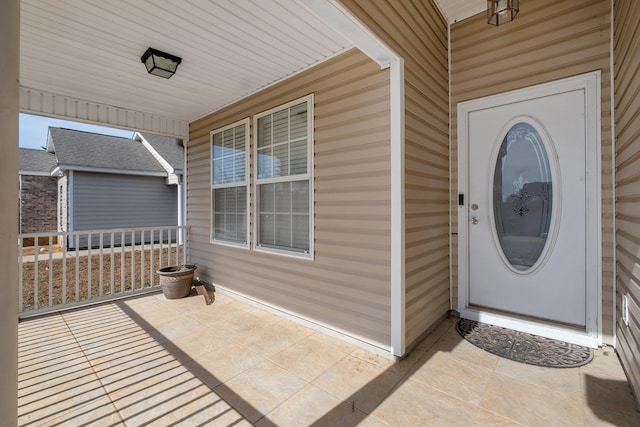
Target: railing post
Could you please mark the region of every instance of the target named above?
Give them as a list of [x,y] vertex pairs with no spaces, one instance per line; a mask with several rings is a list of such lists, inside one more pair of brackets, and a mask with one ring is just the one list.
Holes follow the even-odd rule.
[[39,287],[39,262],[38,257],[39,249],[37,237],[34,242],[34,294],[33,299],[34,297],[33,305],[34,309],[37,309],[39,305],[39,297],[38,293]]
[[[92,298],[92,234],[90,231],[87,235],[87,282],[88,286],[87,293],[87,299]],[[75,249],[79,251],[79,248]]]
[[79,233],[75,232],[72,236],[74,237],[75,249],[75,301],[77,302],[79,299],[80,288],[79,273]]
[[110,235],[110,294],[113,295],[115,291],[114,288],[114,236],[114,232],[112,231]]
[[23,295],[24,291],[24,286],[23,282],[24,278],[24,271],[23,267],[24,259],[23,261],[24,256],[23,249],[23,238],[19,236],[18,241],[18,253],[19,267],[18,282],[19,286],[18,301],[18,311],[19,313],[23,311],[24,307]]
[[135,231],[132,231],[131,234],[131,260],[130,258],[131,264],[130,262],[131,269],[130,267],[131,273],[131,290],[135,290]]
[[183,264],[187,265],[187,232],[186,227],[182,226],[181,231],[183,234],[184,232],[184,237],[182,241],[182,246]]
[[48,255],[49,253],[48,261],[48,265],[49,269],[48,273],[48,302],[49,302],[48,306],[53,306],[53,249],[52,240],[53,236],[49,234],[48,245]]
[[159,232],[159,241],[160,245],[159,252],[159,260],[160,268],[164,267],[163,260],[163,254],[164,244],[163,240],[164,238],[164,234],[163,229],[160,229]]
[[145,288],[145,278],[146,274],[145,269],[145,237],[146,233],[143,229],[141,232],[141,261],[140,270],[141,276],[140,281],[141,279],[141,289]]
[[150,286],[153,287],[154,285],[155,271],[154,267],[155,263],[155,252],[154,248],[155,234],[155,230],[151,230],[150,233],[151,233],[150,240]]
[[121,238],[120,245],[121,249],[120,252],[121,258],[120,256],[121,266],[121,274],[120,293],[124,293],[126,289],[125,278],[125,259],[126,255],[125,250],[125,233],[123,230],[121,233]]
[[62,259],[62,281],[63,279],[62,286],[62,302],[64,305],[67,301],[67,241],[68,235],[65,233],[62,240],[63,249],[62,254],[63,252]]
[[103,281],[104,269],[103,248],[104,243],[103,236],[104,236],[103,232],[100,232],[99,239],[99,296],[103,296]]

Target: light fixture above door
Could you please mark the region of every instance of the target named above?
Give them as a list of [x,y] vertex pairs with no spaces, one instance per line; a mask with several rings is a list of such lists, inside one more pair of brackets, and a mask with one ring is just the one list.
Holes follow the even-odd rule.
[[144,63],[149,74],[150,74],[169,79],[176,71],[178,66],[182,60],[181,58],[149,47],[141,57],[141,62]]
[[487,23],[497,26],[511,21],[515,18],[519,11],[519,0],[487,0]]

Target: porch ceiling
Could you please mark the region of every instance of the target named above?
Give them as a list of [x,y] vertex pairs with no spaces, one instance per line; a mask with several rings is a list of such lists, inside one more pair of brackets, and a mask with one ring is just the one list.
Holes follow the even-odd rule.
[[435,2],[438,6],[449,23],[453,23],[460,21],[476,14],[487,10],[487,0],[435,0]]
[[[148,114],[157,117],[188,122],[352,46],[350,42],[316,17],[302,2],[294,0],[268,0],[216,1],[192,0],[176,2],[165,0],[132,1],[122,0],[21,0],[21,48],[20,80],[24,98],[25,88],[34,94],[45,93]],[[169,80],[147,74],[139,58],[149,46],[182,57],[183,61],[175,75]],[[35,102],[22,99],[22,110],[39,109]]]
[[[326,22],[326,16],[319,17],[328,7],[343,11],[337,0],[325,3],[314,0],[189,0],[178,2],[166,0],[21,0],[20,78],[22,111],[185,137],[188,133],[188,123],[238,99],[356,45],[361,46],[348,30],[340,34],[336,29],[344,30],[342,23]],[[183,61],[174,76],[167,80],[148,74],[139,58],[149,46],[181,57]],[[448,20],[453,22],[483,10],[487,6],[484,0],[435,0]]]

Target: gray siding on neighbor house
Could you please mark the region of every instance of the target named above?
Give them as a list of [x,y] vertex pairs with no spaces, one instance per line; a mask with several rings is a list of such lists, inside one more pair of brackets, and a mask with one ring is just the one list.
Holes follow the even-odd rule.
[[449,133],[447,25],[432,0],[424,0],[409,2],[372,2],[368,0],[343,0],[343,4],[389,46],[404,59],[405,95],[404,197],[405,201],[405,343],[409,347],[444,316],[450,308],[449,255]]
[[[190,134],[187,153],[187,224],[190,228],[189,253],[190,261],[198,264],[198,272],[202,279],[316,323],[386,349],[390,346],[390,140],[389,71],[383,70],[359,51],[354,49],[190,124]],[[305,96],[314,93],[314,238],[315,259],[307,260],[210,243],[211,164],[210,153],[210,131]],[[253,228],[253,203],[250,217]],[[253,170],[250,179],[253,184]]]
[[72,197],[73,209],[73,231],[162,226],[177,226],[177,190],[175,185],[166,185],[166,177],[155,177],[111,174],[80,172],[75,171],[73,175],[73,193]]
[[611,0],[539,0],[530,2],[522,2],[521,12],[514,21],[499,27],[487,25],[485,12],[451,25],[451,132],[452,144],[451,167],[452,255],[452,282],[453,308],[457,308],[458,301],[457,200],[457,103],[594,71],[601,70],[601,139],[602,251],[602,326],[604,343],[613,343],[613,283],[614,271],[613,182],[612,157],[610,45],[611,41]]
[[[630,382],[636,394],[636,400],[640,401],[640,227],[640,2],[633,0],[616,0],[614,20],[614,61],[616,128],[616,196],[617,290],[616,294],[617,318],[617,348]],[[627,295],[629,299],[629,321],[627,326],[622,320],[622,295]]]

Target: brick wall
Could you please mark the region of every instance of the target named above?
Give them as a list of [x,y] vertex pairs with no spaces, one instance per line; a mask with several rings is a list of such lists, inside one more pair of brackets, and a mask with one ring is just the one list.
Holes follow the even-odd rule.
[[57,178],[46,176],[20,175],[21,198],[20,203],[20,233],[45,232],[55,232],[57,228]]

